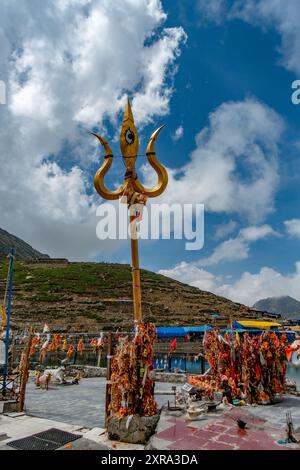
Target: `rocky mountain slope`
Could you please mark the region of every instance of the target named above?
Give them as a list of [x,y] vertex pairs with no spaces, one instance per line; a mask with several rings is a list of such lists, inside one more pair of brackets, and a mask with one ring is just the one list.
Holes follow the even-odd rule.
[[44,258],[48,260],[49,256],[39,252],[33,248],[28,244],[21,239],[0,228],[0,259],[4,259],[11,250],[11,248],[15,248],[16,255],[16,259],[27,261],[30,261]]

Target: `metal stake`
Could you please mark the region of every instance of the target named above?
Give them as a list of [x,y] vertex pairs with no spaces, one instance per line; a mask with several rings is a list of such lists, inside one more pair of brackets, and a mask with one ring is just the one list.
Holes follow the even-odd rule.
[[5,360],[3,372],[3,377],[2,396],[5,397],[6,393],[6,387],[8,367],[9,352],[10,340],[10,323],[11,311],[12,297],[13,279],[14,259],[15,251],[13,247],[9,255],[10,259],[9,266],[9,282],[8,299],[6,315],[5,351]]

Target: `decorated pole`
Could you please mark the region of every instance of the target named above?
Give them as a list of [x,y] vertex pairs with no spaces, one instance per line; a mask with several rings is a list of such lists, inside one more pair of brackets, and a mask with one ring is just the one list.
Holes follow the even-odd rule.
[[107,361],[106,390],[106,394],[105,415],[105,424],[107,428],[107,422],[110,412],[111,392],[111,367],[112,347],[112,333],[108,333],[107,350]]
[[26,386],[28,381],[29,373],[30,348],[31,348],[32,341],[33,331],[32,327],[29,328],[27,343],[22,354],[20,362],[20,368],[21,380],[20,384],[19,405],[19,410],[21,413],[24,409],[25,400],[26,394]]
[[4,312],[6,312],[5,338],[5,360],[3,372],[3,380],[2,393],[4,397],[6,393],[6,386],[8,370],[9,351],[10,343],[10,323],[11,313],[12,297],[13,279],[14,259],[15,251],[13,247],[9,255],[10,259],[9,266],[9,281],[8,294],[7,309],[4,305]]
[[[100,196],[108,200],[117,200],[128,205],[130,226],[132,270],[133,308],[133,316],[135,328],[135,336],[132,342],[126,345],[127,350],[126,357],[130,356],[135,359],[129,363],[125,364],[122,358],[124,353],[123,344],[119,343],[116,356],[111,363],[109,357],[108,364],[108,369],[112,367],[112,374],[108,371],[107,375],[106,410],[106,426],[108,422],[109,410],[122,416],[133,414],[148,416],[153,416],[156,412],[156,405],[153,392],[154,388],[151,373],[153,353],[153,343],[155,339],[155,326],[151,324],[146,325],[142,323],[142,311],[137,224],[141,217],[142,208],[146,203],[148,197],[152,198],[160,195],[166,188],[168,181],[168,175],[166,170],[157,159],[155,151],[155,142],[163,126],[159,127],[151,136],[146,151],[148,162],[157,174],[157,183],[151,188],[144,187],[138,178],[135,167],[139,148],[139,141],[129,100],[127,99],[120,136],[120,146],[125,168],[124,180],[117,190],[112,191],[107,188],[104,182],[104,178],[113,163],[113,153],[107,141],[97,133],[91,132],[100,142],[104,149],[105,154],[104,161],[94,177],[94,186]],[[119,373],[123,378],[123,382],[118,380]],[[119,402],[120,396],[124,397],[123,403]],[[124,385],[126,376],[129,384]],[[122,391],[116,388],[126,386]],[[109,407],[110,398],[112,401]]]

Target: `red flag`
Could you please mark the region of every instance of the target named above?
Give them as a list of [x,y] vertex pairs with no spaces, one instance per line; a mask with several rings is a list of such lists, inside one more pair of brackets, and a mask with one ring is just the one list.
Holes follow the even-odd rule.
[[170,346],[170,349],[175,351],[176,350],[177,340],[178,339],[174,338]]
[[286,353],[286,354],[287,359],[290,363],[291,359],[293,353],[293,349],[291,347],[287,347],[285,351]]

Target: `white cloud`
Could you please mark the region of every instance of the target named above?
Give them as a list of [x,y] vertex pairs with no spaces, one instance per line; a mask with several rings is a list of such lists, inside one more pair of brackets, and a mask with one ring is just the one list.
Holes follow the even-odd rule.
[[135,94],[133,101],[133,109],[137,123],[141,122],[146,123],[150,122],[153,115],[160,116],[166,115],[169,111],[169,102],[173,91],[171,86],[166,86],[166,78],[168,74],[172,76],[177,71],[176,67],[170,68],[180,53],[179,45],[186,41],[187,37],[183,29],[180,27],[178,28],[166,28],[164,36],[150,47],[145,49],[143,59],[144,65],[142,86],[140,91]]
[[236,238],[227,240],[218,245],[210,256],[202,259],[197,262],[198,265],[203,266],[208,266],[215,265],[223,261],[235,261],[245,259],[248,257],[250,247],[248,243],[241,237]]
[[188,263],[181,263],[170,269],[160,270],[159,273],[199,288],[199,289],[206,290],[244,304],[251,306],[257,301],[263,298],[277,296],[284,296],[288,295],[300,300],[300,260],[295,264],[295,271],[285,275],[269,267],[262,267],[258,273],[252,274],[248,272],[244,272],[239,279],[231,283],[226,282],[224,278],[215,276],[211,273]]
[[281,44],[280,48],[281,60],[282,65],[288,69],[298,74],[300,73],[300,63],[299,59],[300,41],[299,31],[300,15],[299,0],[235,0],[231,3],[221,0],[212,0],[212,2],[206,2],[203,0],[199,0],[198,7],[203,17],[218,23],[227,19],[239,19],[259,26],[263,28],[268,27],[272,27],[276,29],[281,37]]
[[289,235],[299,238],[300,238],[300,219],[291,219],[286,221],[285,220],[284,224]]
[[180,125],[175,131],[173,135],[172,134],[172,139],[175,141],[177,141],[183,138],[184,133],[184,129],[182,125]]
[[238,227],[238,223],[236,221],[232,220],[231,220],[227,223],[221,224],[216,227],[214,236],[217,240],[220,239],[224,238],[231,233]]
[[223,261],[235,261],[245,259],[248,257],[250,249],[250,244],[258,240],[272,235],[273,236],[278,234],[267,224],[260,226],[250,226],[241,230],[236,238],[232,238],[223,242],[218,245],[210,256],[199,260],[196,264],[200,266],[208,266],[215,265]]
[[[209,125],[200,132],[196,138],[197,147],[192,153],[189,162],[181,168],[169,170],[169,185],[162,197],[163,202],[172,203],[176,202],[187,203],[204,203],[206,211],[216,212],[237,213],[241,215],[252,223],[259,223],[274,209],[273,202],[278,182],[278,146],[284,126],[282,119],[276,112],[264,104],[253,99],[248,99],[243,101],[224,103],[209,115]],[[152,178],[153,172],[147,171],[146,176]]]
[[224,19],[224,14],[226,13],[227,9],[227,1],[225,0],[198,0],[197,3],[197,8],[205,19],[212,20],[218,23],[223,21]]
[[232,13],[232,17],[239,17],[244,20],[264,27],[265,25],[275,27],[281,36],[281,45],[280,50],[282,58],[281,61],[286,68],[296,73],[300,73],[300,65],[299,58],[300,42],[299,31],[300,15],[299,0],[289,0],[287,3],[286,0],[259,0],[255,2],[247,0],[242,2],[240,1],[236,2],[236,6]]
[[[14,114],[33,117],[37,111],[37,120],[42,107],[38,104],[45,105],[48,119],[59,119],[62,124],[64,115],[71,120],[89,126],[101,121],[106,114],[114,120],[117,112],[123,107],[126,91],[134,92],[133,106],[137,122],[146,123],[155,115],[165,115],[168,111],[168,104],[173,89],[166,83],[166,78],[175,59],[178,55],[180,43],[187,38],[181,27],[163,29],[160,35],[153,36],[154,31],[166,18],[159,0],[126,0],[120,3],[107,0],[78,1],[72,2],[51,2],[52,9],[40,6],[35,13],[29,9],[24,12],[25,22],[34,22],[34,28],[26,33],[25,28],[20,28],[24,35],[18,49],[15,53],[14,72],[11,85],[13,92],[11,108]],[[152,36],[150,45],[145,46],[145,41]]]
[[284,296],[288,295],[300,300],[300,262],[297,262],[295,272],[285,275],[269,267],[262,267],[258,273],[254,274],[247,272],[243,273],[241,277],[237,281],[232,284],[226,284],[218,286],[217,290],[219,294],[232,299],[232,300],[244,303],[248,305],[253,305],[256,301],[267,297],[280,296]]
[[250,226],[245,228],[240,231],[240,237],[244,239],[245,241],[249,242],[253,242],[271,235],[278,235],[272,228],[272,227],[266,224],[265,225],[259,226]]
[[215,276],[211,273],[200,268],[190,263],[182,262],[171,269],[159,269],[158,273],[170,277],[179,281],[199,288],[203,290],[214,292],[216,288],[216,280]]
[[[0,108],[0,198],[1,226],[23,238],[37,248],[54,256],[68,256],[72,259],[84,259],[107,250],[107,245],[96,238],[96,226],[95,205],[101,200],[91,192],[92,179],[77,167],[79,162],[83,169],[97,157],[96,144],[88,135],[79,133],[82,127],[97,127],[103,130],[103,120],[108,117],[114,125],[127,93],[133,96],[133,107],[140,125],[147,124],[154,116],[168,114],[172,88],[172,77],[175,71],[175,62],[186,36],[182,28],[163,28],[166,15],[159,0],[125,0],[121,2],[106,0],[51,0],[44,2],[33,0],[4,0],[1,4],[0,31],[1,46],[0,63],[0,78],[7,81],[8,106]],[[61,163],[65,146],[69,146],[71,162]]]

